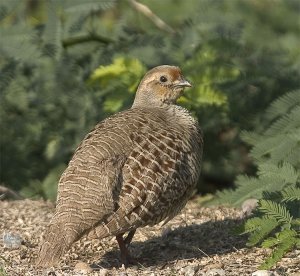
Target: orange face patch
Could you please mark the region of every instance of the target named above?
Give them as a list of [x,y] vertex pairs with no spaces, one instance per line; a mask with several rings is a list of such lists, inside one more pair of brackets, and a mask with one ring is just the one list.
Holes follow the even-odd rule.
[[180,80],[182,77],[181,70],[177,67],[170,67],[172,68],[168,68],[167,71],[167,76],[168,74],[171,78],[171,81]]

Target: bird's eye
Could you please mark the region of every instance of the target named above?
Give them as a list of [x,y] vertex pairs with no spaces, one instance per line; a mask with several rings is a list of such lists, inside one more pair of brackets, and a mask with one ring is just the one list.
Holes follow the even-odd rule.
[[163,76],[161,76],[160,79],[161,82],[167,82],[167,77]]

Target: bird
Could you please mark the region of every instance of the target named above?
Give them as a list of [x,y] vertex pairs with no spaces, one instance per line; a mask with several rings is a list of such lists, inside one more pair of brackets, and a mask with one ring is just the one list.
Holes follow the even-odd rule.
[[179,67],[170,65],[160,65],[149,70],[139,83],[131,108],[113,115],[100,122],[86,135],[77,148],[67,167],[59,180],[55,212],[45,232],[43,241],[38,251],[37,266],[42,267],[57,266],[61,258],[68,250],[74,242],[86,235],[90,239],[102,239],[109,236],[115,236],[120,249],[121,261],[126,267],[134,262],[128,248],[137,228],[143,227],[148,225],[152,226],[161,222],[166,223],[179,213],[193,193],[200,174],[201,169],[203,146],[203,135],[198,122],[189,111],[177,103],[178,98],[182,95],[186,87],[192,87],[191,83],[185,79]]

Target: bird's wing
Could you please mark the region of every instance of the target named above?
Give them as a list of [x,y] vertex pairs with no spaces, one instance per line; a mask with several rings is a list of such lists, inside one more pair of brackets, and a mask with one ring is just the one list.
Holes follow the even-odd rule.
[[[119,208],[108,218],[106,223],[101,225],[94,230],[90,237],[103,237],[120,233],[148,224],[154,224],[174,214],[180,210],[172,210],[172,206],[175,208],[181,206],[180,202],[176,203],[177,200],[181,200],[197,180],[195,174],[191,174],[191,168],[197,166],[197,153],[193,153],[191,148],[191,144],[183,139],[182,134],[179,130],[166,130],[166,128],[149,129],[143,132],[139,131],[131,135],[134,146],[123,167],[123,185],[120,193]],[[195,157],[191,156],[195,154]]]
[[60,258],[73,242],[80,238],[83,234],[101,220],[112,213],[115,209],[114,203],[117,199],[119,193],[118,188],[120,185],[122,168],[126,160],[126,156],[122,147],[126,147],[126,143],[121,140],[126,139],[126,135],[121,134],[120,138],[116,137],[123,131],[116,128],[122,124],[118,120],[122,120],[121,116],[111,120],[109,124],[105,122],[101,123],[89,134],[84,139],[77,149],[67,168],[61,177],[59,182],[57,204],[55,213],[45,233],[45,238],[40,250],[39,257],[37,264],[41,266],[46,266],[55,263]]

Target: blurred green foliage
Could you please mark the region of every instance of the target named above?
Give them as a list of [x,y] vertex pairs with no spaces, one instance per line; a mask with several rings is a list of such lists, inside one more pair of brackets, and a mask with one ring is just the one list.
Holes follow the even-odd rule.
[[[225,204],[225,203],[237,206],[241,205],[244,201],[251,198],[262,199],[269,199],[267,193],[279,193],[291,185],[300,186],[300,94],[300,90],[296,90],[285,94],[274,101],[266,110],[264,116],[263,131],[244,131],[240,134],[243,140],[252,146],[250,154],[258,170],[256,176],[239,175],[236,179],[236,189],[232,190],[219,191],[211,203]],[[300,217],[300,208],[298,203],[297,209],[299,213],[297,216]]]
[[[199,120],[205,135],[205,147],[202,176],[198,189],[203,192],[231,184],[238,173],[251,172],[253,162],[247,157],[248,147],[239,139],[240,130],[261,130],[264,111],[271,101],[285,92],[299,88],[300,71],[299,0],[262,1],[254,0],[249,1],[169,0],[139,0],[154,13],[146,13],[136,1],[62,0],[11,0],[0,2],[0,124],[1,182],[29,196],[36,195],[54,199],[57,181],[77,145],[87,132],[99,121],[112,113],[130,107],[139,80],[148,69],[159,64],[174,64],[181,67],[185,76],[193,82],[194,88],[187,91],[180,103],[190,109]],[[164,20],[164,24],[156,18]]]

